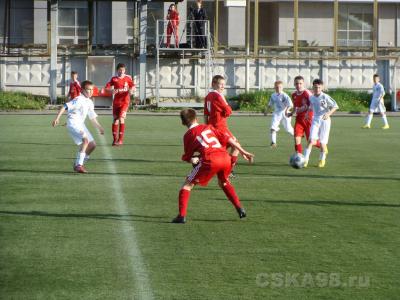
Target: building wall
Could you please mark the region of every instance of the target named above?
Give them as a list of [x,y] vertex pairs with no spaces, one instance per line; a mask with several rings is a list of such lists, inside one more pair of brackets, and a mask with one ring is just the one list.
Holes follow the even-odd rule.
[[379,13],[378,36],[378,46],[387,47],[396,47],[396,31],[397,5],[389,3],[379,4]]
[[[294,77],[301,74],[305,79],[306,86],[310,87],[314,78],[322,78],[328,88],[371,89],[372,75],[378,72],[383,75],[386,71],[386,64],[380,65],[370,60],[347,60],[337,61],[264,59],[266,60],[251,60],[250,69],[250,87],[257,89],[272,88],[275,80],[282,80],[285,87],[292,88]],[[197,64],[192,60],[178,60],[166,59],[161,61],[160,73],[161,97],[179,97],[204,96],[209,86],[205,75],[204,60]],[[0,78],[5,90],[26,91],[35,94],[49,95],[49,76],[50,62],[49,58],[38,58],[8,57],[0,61],[0,69],[3,70]],[[245,59],[231,60],[219,60],[214,62],[213,74],[221,74],[227,77],[227,95],[233,95],[243,91],[245,86]],[[94,80],[87,75],[87,57],[65,57],[58,60],[57,91],[58,95],[64,95],[68,92],[66,87],[69,82],[71,69],[79,72],[79,80]],[[149,59],[147,66],[147,97],[155,97],[155,59]],[[135,76],[139,70],[138,61],[126,56],[115,57],[115,62],[122,62],[126,64],[129,73]],[[400,88],[400,66],[397,70],[397,87]],[[111,64],[108,72],[110,77],[115,73]],[[390,62],[389,71],[393,73],[393,66],[394,62]],[[383,82],[387,87],[392,86],[394,82]]]

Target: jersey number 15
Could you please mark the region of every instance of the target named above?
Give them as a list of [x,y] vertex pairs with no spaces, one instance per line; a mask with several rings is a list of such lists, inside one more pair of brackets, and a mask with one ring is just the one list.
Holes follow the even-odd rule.
[[206,130],[201,133],[201,138],[200,136],[196,136],[196,138],[203,147],[208,148],[221,148],[221,145],[218,139],[214,136],[213,137],[213,132],[210,130]]

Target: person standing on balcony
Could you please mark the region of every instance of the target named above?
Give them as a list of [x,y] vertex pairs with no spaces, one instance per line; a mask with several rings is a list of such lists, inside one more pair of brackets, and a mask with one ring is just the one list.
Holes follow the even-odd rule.
[[179,48],[178,25],[179,27],[179,14],[176,8],[176,4],[171,4],[168,10],[167,18],[168,22],[167,27],[167,43],[166,47],[169,48],[170,46],[171,39],[171,35],[173,34],[175,39],[175,44],[176,48]]
[[202,7],[202,0],[197,0],[196,3],[196,8],[190,8],[191,18],[194,20],[193,25],[193,33],[195,42],[194,44],[195,48],[206,48],[207,46],[207,42],[205,32],[205,26],[207,18],[206,10]]

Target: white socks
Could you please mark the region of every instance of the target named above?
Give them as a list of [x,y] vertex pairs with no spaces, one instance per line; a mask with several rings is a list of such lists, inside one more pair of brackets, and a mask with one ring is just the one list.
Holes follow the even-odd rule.
[[277,137],[276,131],[271,131],[271,142],[275,144],[276,144],[276,135]]
[[311,151],[312,150],[307,147],[304,152],[305,161],[308,162],[311,152]]
[[75,165],[81,165],[81,167],[84,163],[84,161],[86,154],[85,152],[78,152],[77,155],[75,163]]
[[388,123],[386,115],[383,115],[382,118],[385,126],[388,126]]
[[371,125],[372,117],[373,119],[373,114],[368,114],[366,122],[366,125],[369,126]]
[[326,152],[322,151],[320,153],[320,160],[325,160],[326,158]]

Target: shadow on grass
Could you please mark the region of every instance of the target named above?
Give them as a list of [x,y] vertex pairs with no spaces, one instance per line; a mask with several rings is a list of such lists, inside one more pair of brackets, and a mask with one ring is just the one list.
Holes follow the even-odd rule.
[[23,216],[40,217],[68,218],[75,218],[98,219],[112,220],[123,221],[131,221],[161,223],[170,223],[170,221],[162,221],[162,219],[167,219],[170,217],[162,216],[151,216],[132,214],[112,214],[90,213],[52,213],[40,211],[0,211],[0,214],[7,215]]
[[140,176],[159,177],[182,178],[184,178],[184,176],[180,176],[171,174],[164,174],[144,173],[122,172],[115,173],[105,172],[100,172],[90,171],[90,168],[88,174],[80,174],[73,171],[74,170],[68,171],[45,170],[35,170],[13,169],[0,169],[0,172],[19,173],[45,174],[54,174],[63,175],[82,176],[98,175],[117,176]]
[[[183,161],[175,160],[169,160],[171,161],[163,160],[159,160],[151,159],[153,160],[141,159],[121,158],[114,158],[110,159],[104,158],[92,158],[89,160],[89,164],[91,162],[107,162],[111,161],[116,162],[133,162],[152,163],[160,163],[165,164],[176,163],[180,163]],[[67,158],[63,157],[65,158],[58,158],[56,159],[63,160],[69,160],[73,161],[76,159],[74,158]]]
[[[325,200],[327,201],[319,200],[308,200],[310,201],[302,200],[267,200],[269,199],[262,200],[240,199],[241,202],[263,202],[275,204],[290,204],[303,205],[326,206],[349,206],[372,207],[395,208],[400,208],[400,204],[392,204],[368,202],[353,202],[339,201]],[[214,200],[223,201],[228,201],[224,198],[217,198]]]

